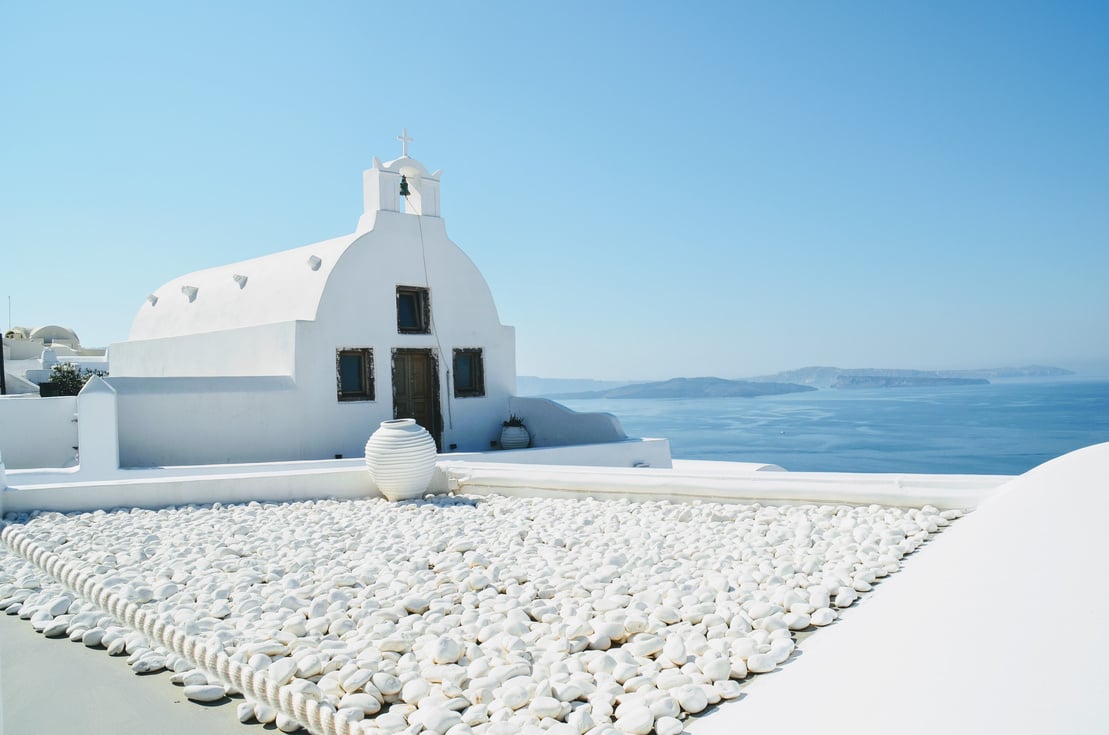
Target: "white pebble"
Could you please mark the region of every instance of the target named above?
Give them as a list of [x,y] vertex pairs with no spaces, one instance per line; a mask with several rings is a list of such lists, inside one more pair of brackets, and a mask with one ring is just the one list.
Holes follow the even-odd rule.
[[431,707],[424,709],[420,709],[409,716],[409,722],[414,724],[418,723],[426,730],[443,735],[452,727],[462,722],[460,713],[443,707]]
[[255,707],[253,703],[244,701],[237,704],[236,712],[239,722],[244,723],[248,723],[255,719]]
[[254,703],[254,715],[258,722],[262,724],[268,724],[272,723],[276,720],[277,714],[273,708],[263,703]]
[[763,654],[757,654],[750,656],[746,660],[746,665],[748,670],[752,673],[767,673],[773,671],[777,666],[777,659],[775,655],[768,653]]
[[278,730],[282,732],[289,733],[295,732],[302,728],[298,721],[281,713],[277,713],[275,720],[275,725]]
[[562,702],[552,697],[544,696],[539,696],[532,700],[528,707],[530,711],[540,718],[548,717],[553,718],[558,717],[562,711]]
[[183,693],[188,699],[199,702],[213,702],[223,699],[226,695],[224,687],[220,685],[203,684],[205,685],[192,685],[184,687]]
[[858,594],[852,587],[841,587],[837,593],[834,600],[834,605],[838,608],[843,608],[850,607],[858,598]]
[[365,715],[374,715],[381,711],[381,704],[376,698],[369,694],[362,692],[345,694],[339,701],[339,706],[345,708],[350,707],[357,708],[362,711]]
[[298,667],[297,660],[290,658],[281,658],[271,663],[265,670],[265,676],[276,685],[280,686],[288,683],[296,673]]
[[741,694],[742,688],[738,681],[731,680],[722,680],[722,681],[713,682],[722,699],[727,700],[735,699]]
[[137,674],[146,674],[161,671],[165,668],[165,657],[155,654],[142,657],[133,663],[131,667],[133,672]]
[[623,715],[616,720],[614,725],[619,731],[633,735],[647,735],[653,729],[655,720],[654,716],[646,705],[637,704],[626,708]]
[[695,684],[690,684],[675,689],[671,691],[671,695],[675,698],[682,709],[687,712],[695,714],[705,709],[709,703],[707,695],[701,687]]
[[656,735],[680,735],[684,728],[683,723],[679,720],[673,717],[661,717],[655,723],[655,731]]

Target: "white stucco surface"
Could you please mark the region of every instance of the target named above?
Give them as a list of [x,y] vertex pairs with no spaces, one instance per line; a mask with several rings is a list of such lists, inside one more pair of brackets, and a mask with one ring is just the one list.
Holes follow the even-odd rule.
[[3,453],[7,468],[56,467],[68,467],[76,463],[77,425],[74,421],[77,407],[77,397],[67,396],[44,398],[33,395],[21,396],[7,396],[0,399],[0,449]]
[[139,310],[133,322],[129,339],[136,340],[172,337],[291,321],[313,319],[328,279],[342,253],[357,236],[350,234],[344,236],[252,259],[190,273],[174,279],[155,290]]
[[1105,524],[1109,514],[1109,446],[1106,442],[1052,460],[1008,483],[981,507],[935,539],[914,558],[907,559],[902,573],[882,583],[874,596],[802,646],[803,653],[771,675],[749,683],[741,700],[691,724],[693,735],[730,735],[737,732],[817,732],[837,722],[854,733],[1103,733],[1109,730],[1109,703],[1105,663],[1109,658],[1109,586],[1109,556],[1104,552]]
[[655,500],[666,499],[686,501],[790,503],[842,503],[859,505],[876,504],[901,507],[930,505],[943,509],[965,509],[974,508],[1010,478],[1004,476],[928,475],[869,473],[785,472],[773,465],[738,463],[683,461],[672,467],[572,467],[538,464],[517,465],[476,461],[452,462],[448,459],[442,463],[450,488],[472,494],[499,494],[526,497],[590,497],[610,499]]

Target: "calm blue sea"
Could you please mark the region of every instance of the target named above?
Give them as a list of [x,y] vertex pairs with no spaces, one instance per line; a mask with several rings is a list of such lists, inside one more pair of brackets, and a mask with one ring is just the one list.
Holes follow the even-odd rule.
[[1109,440],[1109,379],[1069,379],[1035,380],[997,380],[988,385],[918,388],[827,390],[772,397],[682,400],[678,399],[567,400],[559,401],[577,411],[604,411],[617,415],[629,436],[670,438],[673,457],[683,459],[770,462],[794,471],[1018,474],[1074,449]]

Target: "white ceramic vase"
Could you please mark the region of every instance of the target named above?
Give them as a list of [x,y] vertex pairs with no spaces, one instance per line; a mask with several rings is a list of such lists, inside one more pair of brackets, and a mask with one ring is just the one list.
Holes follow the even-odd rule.
[[521,426],[504,426],[502,430],[500,443],[503,449],[516,449],[528,447],[530,442],[530,436],[526,428]]
[[365,452],[366,463],[372,479],[382,494],[391,501],[420,498],[429,491],[429,484],[436,465],[437,452],[435,442],[428,432],[411,418],[384,420],[367,441]]

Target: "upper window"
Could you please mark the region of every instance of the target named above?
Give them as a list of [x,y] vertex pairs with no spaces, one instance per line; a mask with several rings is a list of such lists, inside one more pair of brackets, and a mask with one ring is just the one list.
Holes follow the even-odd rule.
[[477,397],[485,395],[482,348],[453,349],[454,397]]
[[362,401],[375,400],[374,390],[373,351],[369,348],[337,349],[336,362],[338,401]]
[[430,309],[427,288],[404,286],[398,286],[396,290],[397,296],[397,327],[399,333],[422,334],[430,333]]

